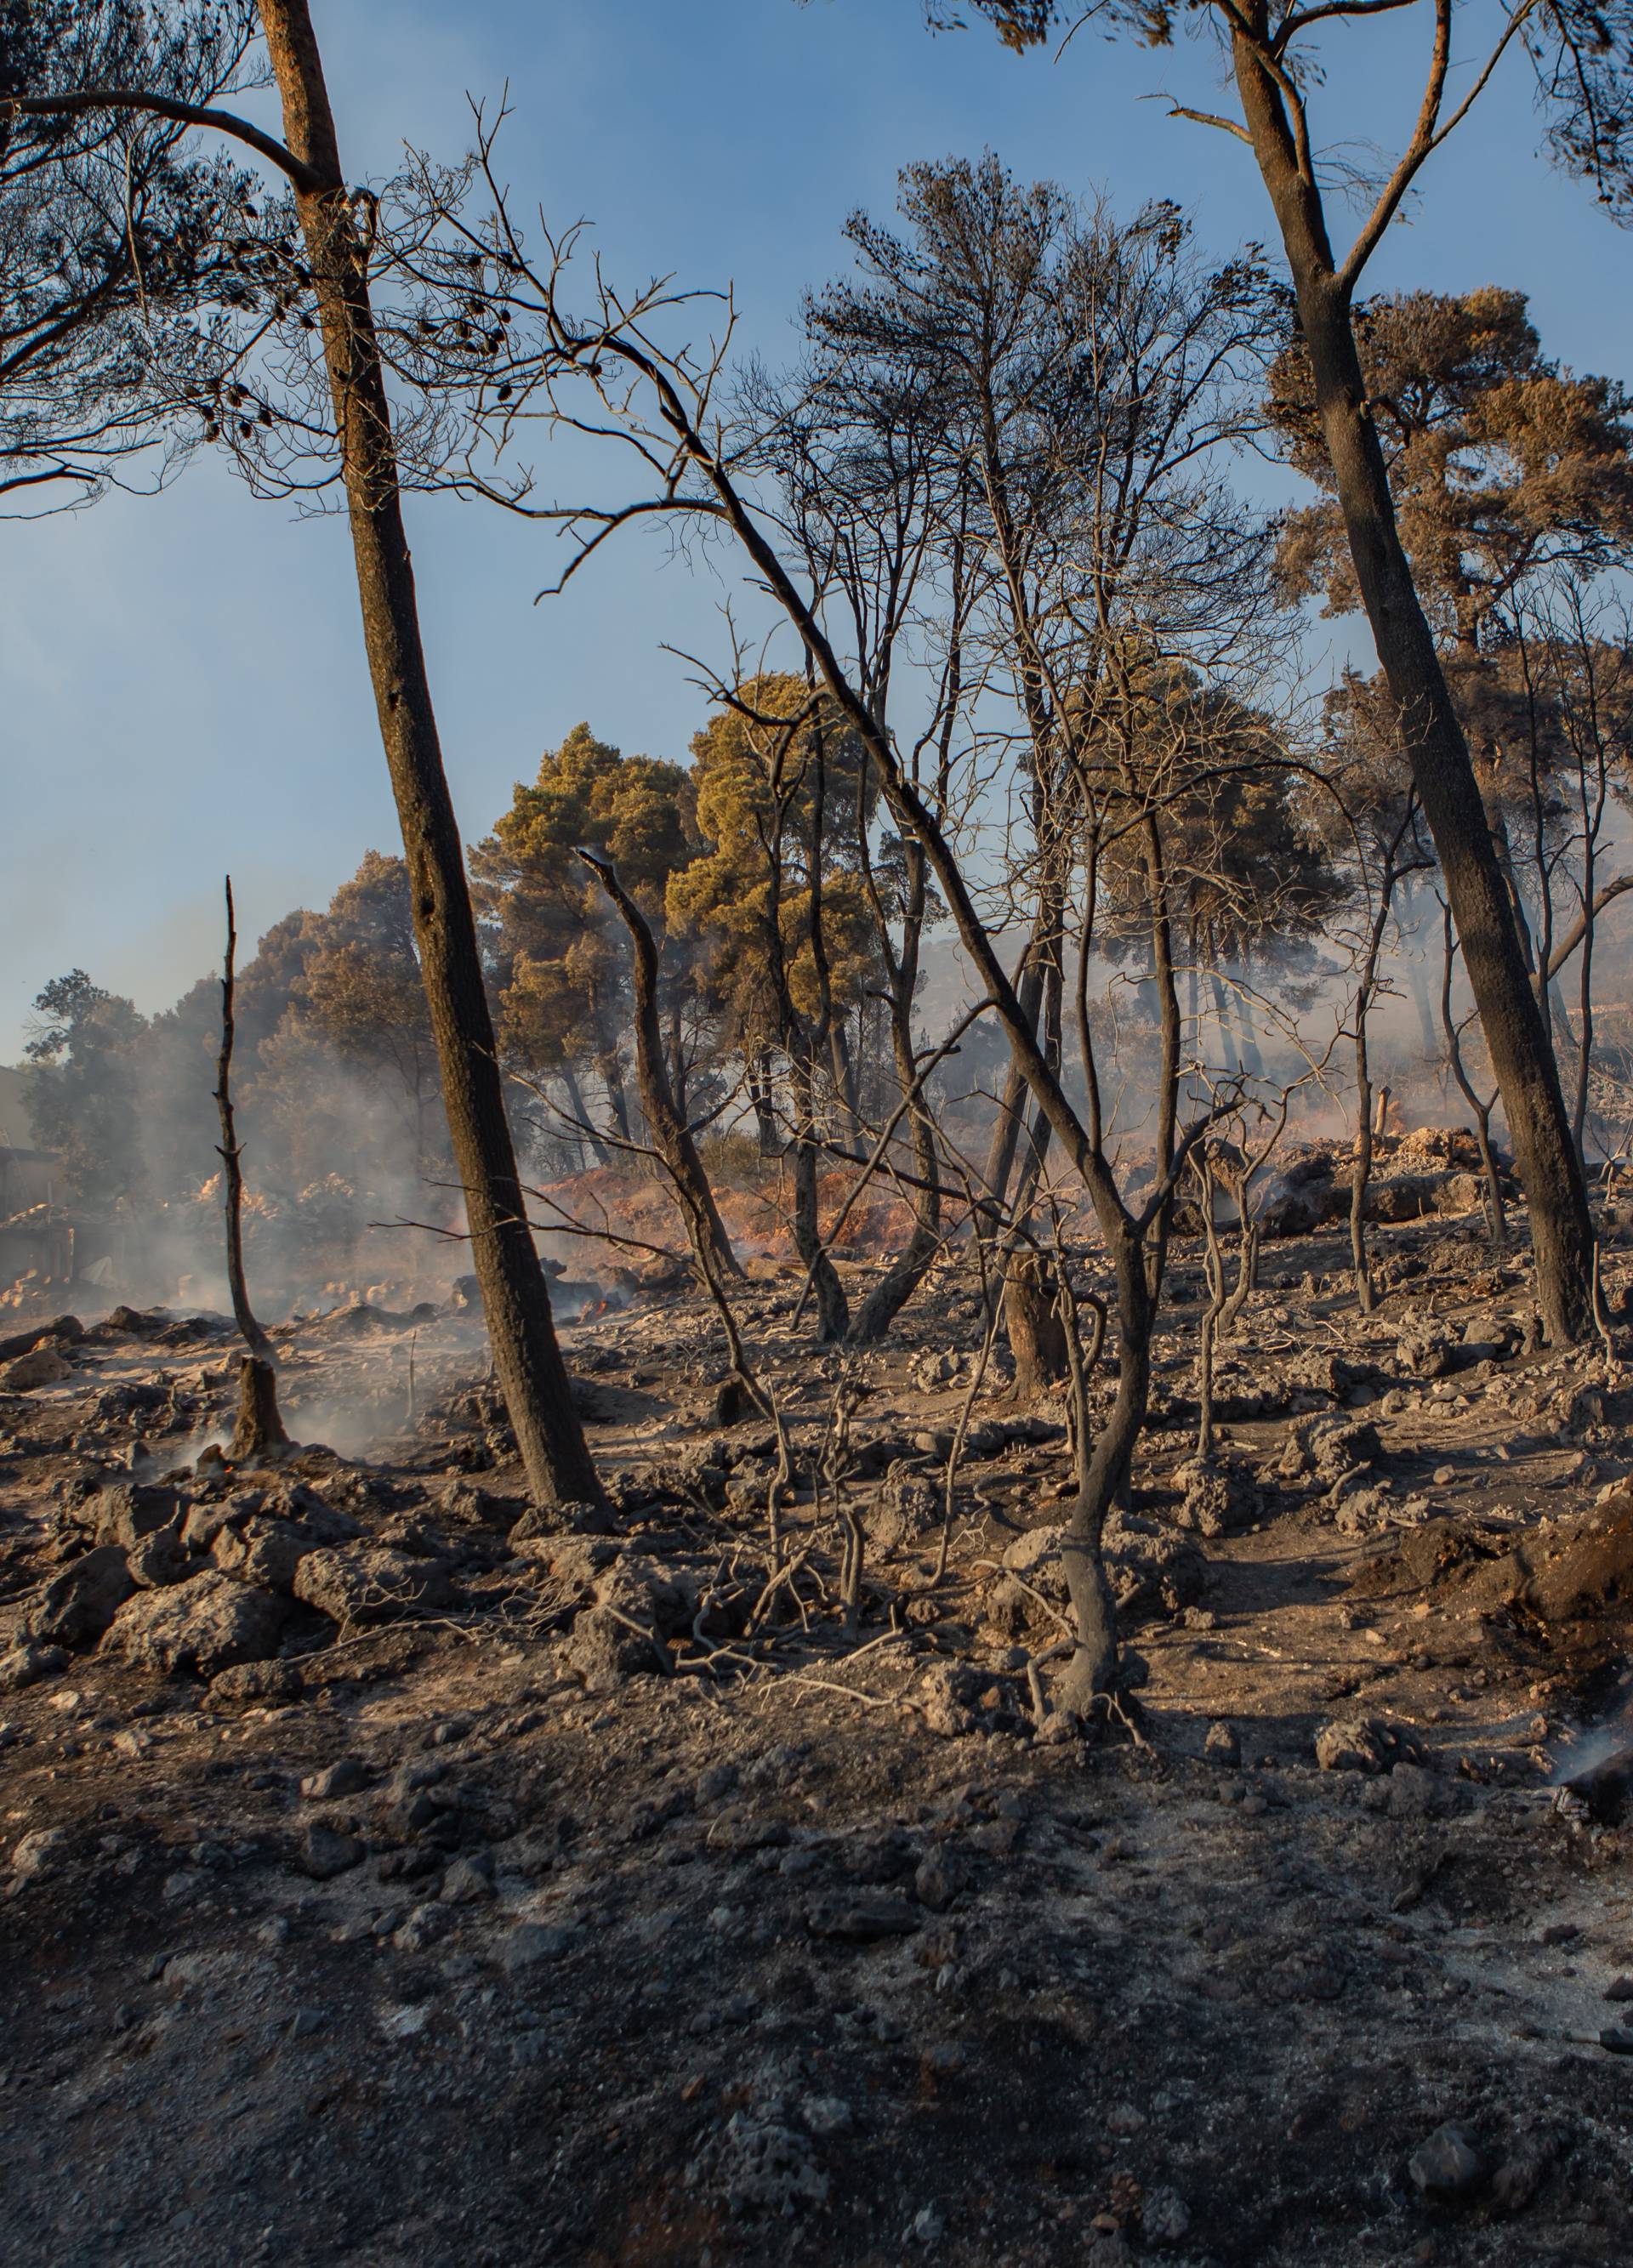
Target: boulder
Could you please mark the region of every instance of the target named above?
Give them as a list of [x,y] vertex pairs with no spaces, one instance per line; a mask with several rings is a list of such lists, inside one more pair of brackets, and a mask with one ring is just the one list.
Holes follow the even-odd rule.
[[92,1523],[95,1540],[100,1545],[116,1544],[129,1551],[145,1536],[180,1520],[183,1509],[182,1501],[174,1489],[124,1482],[101,1491],[83,1509]]
[[133,1581],[142,1588],[160,1588],[183,1581],[200,1572],[203,1563],[189,1554],[182,1542],[179,1522],[156,1529],[138,1541],[128,1554],[128,1565]]
[[302,1555],[293,1574],[293,1596],[346,1628],[386,1621],[449,1604],[453,1593],[446,1568],[439,1561],[417,1557],[387,1546],[366,1544],[350,1548],[324,1547]]
[[1414,2187],[1425,2201],[1448,2205],[1460,2204],[1473,2196],[1485,2182],[1488,2169],[1468,2128],[1449,2122],[1437,2128],[1411,2155],[1408,2169]]
[[82,1646],[94,1644],[112,1624],[119,1609],[137,1588],[123,1551],[112,1545],[100,1547],[69,1565],[38,1589],[27,1604],[21,1626],[25,1637],[54,1646]]
[[22,1392],[60,1383],[74,1375],[72,1367],[55,1347],[48,1344],[40,1346],[0,1366],[0,1391]]
[[691,1630],[699,1605],[700,1587],[697,1576],[638,1555],[624,1554],[596,1580],[591,1602],[574,1618],[566,1658],[592,1690],[605,1690],[630,1674],[663,1671],[668,1666],[667,1637]]
[[277,1660],[240,1662],[220,1672],[211,1680],[206,1699],[211,1709],[228,1709],[255,1703],[285,1704],[296,1700],[303,1690],[301,1674],[294,1663]]
[[1208,1537],[1231,1534],[1249,1525],[1260,1509],[1260,1495],[1253,1469],[1239,1458],[1218,1454],[1193,1460],[1178,1469],[1174,1476],[1183,1492],[1173,1516],[1179,1525]]
[[0,1340],[0,1365],[7,1364],[44,1344],[54,1342],[58,1347],[78,1343],[85,1336],[85,1328],[78,1318],[70,1314],[42,1324],[37,1324]]
[[1318,1768],[1325,1771],[1352,1771],[1367,1774],[1380,1774],[1390,1771],[1399,1763],[1422,1764],[1422,1752],[1410,1736],[1382,1720],[1356,1719],[1330,1720],[1318,1729],[1313,1746]]
[[20,1691],[66,1669],[70,1657],[61,1646],[27,1640],[0,1655],[0,1694]]
[[211,1553],[217,1566],[238,1580],[284,1594],[292,1594],[300,1562],[320,1545],[315,1535],[291,1521],[255,1514],[221,1528],[211,1542]]
[[1194,1541],[1150,1523],[1113,1513],[1107,1523],[1104,1541],[1105,1570],[1119,1616],[1128,1621],[1180,1613],[1186,1607],[1198,1603],[1206,1593],[1209,1580],[1207,1559]]
[[212,1569],[185,1584],[137,1593],[120,1608],[103,1643],[134,1665],[166,1673],[188,1669],[207,1679],[238,1663],[265,1660],[275,1653],[288,1611],[286,1601],[273,1592],[237,1581]]

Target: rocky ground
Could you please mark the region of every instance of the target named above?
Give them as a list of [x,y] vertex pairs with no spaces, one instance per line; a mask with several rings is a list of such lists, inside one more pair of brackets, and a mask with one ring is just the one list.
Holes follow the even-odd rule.
[[[1633,2230],[1633,1830],[1615,1756],[1633,1692],[1633,1378],[1603,1351],[1538,1351],[1523,1260],[1490,1258],[1472,1214],[1380,1226],[1381,1307],[1356,1316],[1341,1237],[1317,1224],[1273,1244],[1221,1360],[1222,1454],[1193,1462],[1200,1247],[1179,1243],[1153,1423],[1111,1556],[1141,1686],[1126,1720],[1082,1739],[1046,1712],[1050,1655],[1064,1627],[1055,1534],[1069,1474],[1059,1408],[1014,1406],[1000,1358],[981,1373],[982,1309],[968,1262],[949,1262],[877,1354],[817,1351],[788,1278],[751,1285],[743,1314],[797,1453],[777,1581],[765,1543],[776,1445],[764,1419],[720,1426],[719,1329],[691,1295],[654,1296],[563,1331],[617,1518],[552,1524],[530,1513],[469,1314],[345,1309],[277,1334],[285,1410],[307,1449],[256,1473],[225,1462],[235,1342],[219,1320],[132,1313],[19,1333],[0,1383],[0,2259],[84,2264],[1261,2264],[1625,2262]],[[861,1615],[848,1632],[837,1587],[846,1521],[865,1539]],[[938,1580],[949,1447],[964,1425],[945,1574]]]

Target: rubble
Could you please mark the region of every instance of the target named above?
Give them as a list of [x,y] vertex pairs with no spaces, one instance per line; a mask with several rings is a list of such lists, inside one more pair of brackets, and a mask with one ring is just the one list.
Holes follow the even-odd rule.
[[[0,1876],[11,2243],[22,2257],[174,2259],[455,2257],[863,2263],[880,2254],[1040,2268],[1098,2260],[1363,2262],[1471,2244],[1493,2268],[1618,2257],[1625,2184],[1626,1765],[1633,1473],[1620,1476],[1633,1395],[1601,1354],[1527,1349],[1524,1278],[1435,1214],[1375,1231],[1379,1312],[1356,1313],[1342,1233],[1267,1247],[1260,1283],[1219,1350],[1218,1454],[1195,1463],[1194,1301],[1162,1319],[1149,1428],[1103,1543],[1130,1675],[1098,1723],[1064,1719],[1049,1697],[1073,1638],[1060,1546],[1077,1484],[1062,1426],[1015,1409],[1001,1364],[971,1396],[984,1322],[966,1278],[950,1265],[863,1359],[815,1352],[786,1285],[742,1293],[746,1341],[777,1400],[793,1469],[780,1488],[777,1430],[758,1412],[712,1425],[723,1359],[709,1311],[691,1294],[565,1329],[570,1364],[597,1384],[596,1449],[614,1508],[531,1507],[466,1312],[411,1322],[407,1301],[290,1329],[277,1342],[296,1432],[329,1434],[346,1406],[373,1410],[373,1430],[250,1474],[224,1454],[233,1389],[221,1331],[159,1314],[70,1336],[71,1378],[6,1403],[0,1605]],[[64,2185],[52,2169],[64,2117],[95,2117],[97,2179]],[[844,1457],[825,1447],[840,1377],[856,1395]],[[863,1547],[848,1617],[838,1548],[848,1514]],[[421,1384],[411,1424],[399,1382],[410,1335]],[[1402,1174],[1465,1171],[1424,1145]]]

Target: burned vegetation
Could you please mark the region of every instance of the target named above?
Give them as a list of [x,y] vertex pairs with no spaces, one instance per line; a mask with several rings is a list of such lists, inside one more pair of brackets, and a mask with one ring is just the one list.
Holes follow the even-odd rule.
[[[1229,26],[1238,136],[1271,191],[1292,296],[1257,247],[1216,258],[1176,206],[1092,203],[986,158],[908,166],[894,217],[852,217],[842,273],[803,300],[789,366],[754,362],[680,284],[633,291],[512,202],[491,111],[469,152],[362,188],[348,176],[307,6],[25,3],[0,15],[0,492],[26,514],[222,453],[257,492],[344,510],[402,846],[241,950],[230,881],[223,964],[156,1016],[74,968],[39,992],[0,1149],[0,2257],[83,2264],[1610,2264],[1628,2257],[1633,2044],[1633,966],[1624,920],[1633,786],[1633,415],[1619,385],[1551,358],[1517,289],[1357,296],[1371,253],[1445,132],[1448,11],[1413,139],[1340,261],[1305,128],[1323,27],[1370,3]],[[579,724],[465,847],[446,777],[402,507],[419,490],[553,532],[558,583],[596,577],[647,520],[742,574],[742,604],[676,706],[675,755],[631,755]],[[1559,158],[1622,206],[1623,25],[1561,6],[1504,31],[1541,69]],[[1323,674],[1306,602],[1369,617],[1379,666]],[[536,444],[565,431],[582,497],[542,491]],[[1306,482],[1297,509],[1252,501],[1254,452]],[[1024,52],[1053,9],[976,7]],[[281,133],[238,114],[269,83]]]

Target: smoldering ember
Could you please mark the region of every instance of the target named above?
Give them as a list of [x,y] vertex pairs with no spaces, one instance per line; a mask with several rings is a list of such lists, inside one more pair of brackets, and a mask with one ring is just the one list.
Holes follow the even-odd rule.
[[[1633,2255],[1633,401],[1609,373],[1633,185],[1633,17],[1622,0],[1053,5],[470,9],[433,41],[421,11],[266,0],[20,0],[0,10],[0,482],[16,595],[12,967],[20,1015],[0,1116],[0,2261],[98,2268],[270,2264],[1270,2268],[1624,2263]],[[182,668],[244,723],[287,701],[289,762],[389,782],[400,841],[293,791],[287,840],[263,763],[213,744],[211,810],[181,797],[120,946],[132,850],[106,816],[137,750],[155,811],[203,711],[170,698]],[[354,691],[373,694],[381,749],[323,718],[307,589],[281,565],[256,639],[188,638],[265,528],[355,577]],[[202,874],[220,913],[217,957],[151,974]],[[199,526],[187,565],[115,576],[77,530],[125,546]],[[122,724],[55,773],[82,680]],[[60,623],[29,608],[45,560],[82,577]],[[133,622],[162,660],[115,687]],[[1056,144],[1112,176],[1039,179]],[[276,867],[309,906],[255,905]]]

